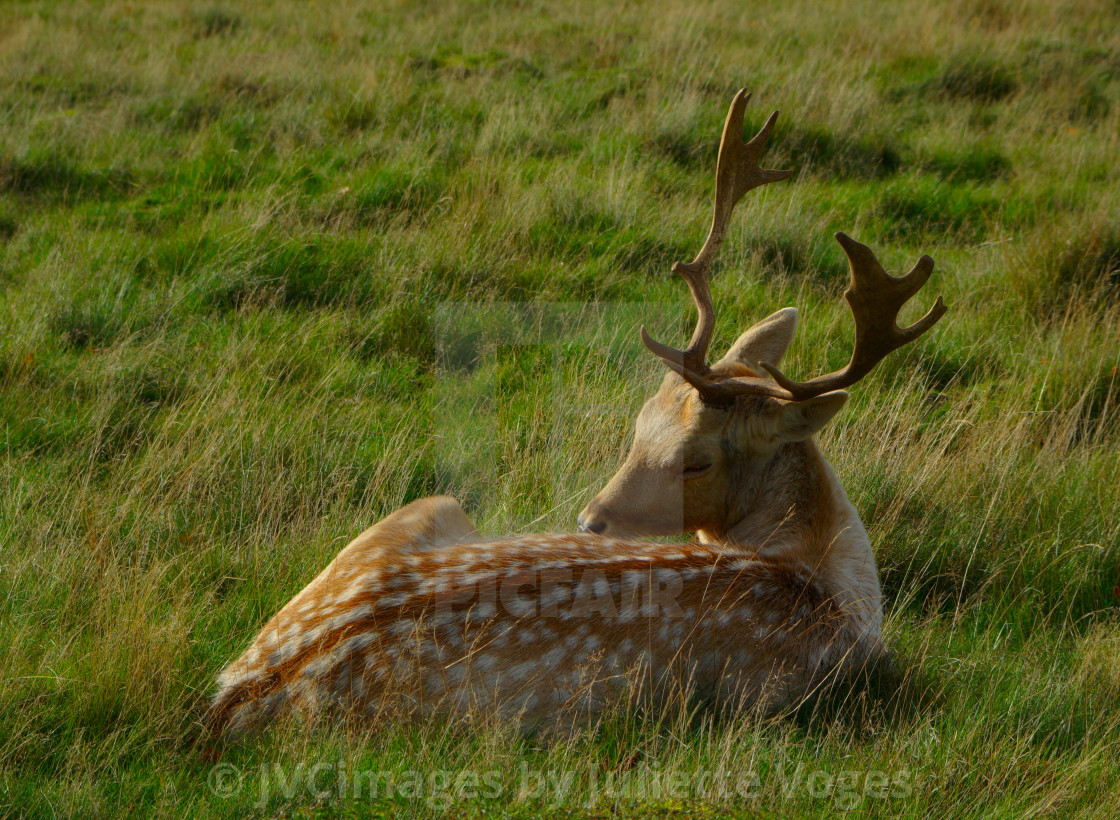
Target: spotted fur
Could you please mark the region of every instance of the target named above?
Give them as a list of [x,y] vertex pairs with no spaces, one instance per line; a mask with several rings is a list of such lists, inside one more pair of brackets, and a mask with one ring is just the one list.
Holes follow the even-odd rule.
[[[459,510],[450,498],[417,501],[352,543],[331,566],[268,622],[250,648],[223,673],[209,719],[215,728],[232,733],[255,729],[280,713],[339,711],[358,715],[498,712],[532,725],[548,722],[561,709],[594,715],[625,692],[627,681],[644,680],[655,698],[687,688],[709,698],[764,696],[771,707],[806,685],[813,672],[828,667],[849,640],[841,612],[816,582],[801,569],[697,544],[675,549],[590,535],[551,534],[451,543],[439,550],[411,550],[391,540],[400,534],[400,517],[435,523]],[[380,529],[387,543],[373,547]]]

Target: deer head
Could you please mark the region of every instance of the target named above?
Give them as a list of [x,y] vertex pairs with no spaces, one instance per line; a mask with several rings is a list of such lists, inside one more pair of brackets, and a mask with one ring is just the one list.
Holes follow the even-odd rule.
[[699,316],[689,345],[683,351],[656,342],[641,328],[642,341],[670,370],[657,393],[645,403],[637,418],[633,445],[623,466],[579,515],[580,530],[609,535],[665,535],[697,531],[718,540],[758,503],[772,480],[797,481],[796,467],[780,463],[783,451],[807,441],[841,409],[849,396],[845,389],[863,377],[887,354],[919,337],[937,322],[947,309],[940,297],[926,315],[904,330],[897,325],[898,310],[928,281],[934,262],[924,255],[906,276],[888,276],[869,248],[840,233],[835,234],[849,261],[851,281],[845,295],[856,321],[855,346],[848,366],[804,383],[791,381],[777,368],[796,331],[797,313],[792,307],[777,312],[747,330],[715,365],[707,364],[707,350],[715,321],[708,280],[709,265],[723,239],[735,205],[747,190],[789,177],[792,172],[762,169],[758,164],[777,117],[776,111],[752,140],[742,143],[743,114],[750,95],[741,90],[732,102],[723,130],[717,163],[714,214],[708,237],[692,264],[676,263],[672,269],[686,280]]

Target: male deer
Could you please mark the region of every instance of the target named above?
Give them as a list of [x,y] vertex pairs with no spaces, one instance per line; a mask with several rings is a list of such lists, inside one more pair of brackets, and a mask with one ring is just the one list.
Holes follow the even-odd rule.
[[[777,113],[748,144],[740,140],[748,95],[741,90],[730,105],[719,150],[713,223],[694,262],[673,267],[687,282],[700,316],[687,349],[673,350],[642,333],[643,342],[671,371],[637,417],[633,447],[623,467],[579,515],[579,532],[482,539],[453,498],[439,497],[413,502],[360,535],[316,578],[269,621],[246,652],[224,671],[208,717],[216,731],[241,734],[282,713],[461,714],[495,709],[529,727],[547,722],[558,712],[596,715],[631,685],[664,698],[678,687],[724,702],[732,699],[772,711],[841,664],[860,661],[878,646],[882,613],[876,564],[861,519],[811,438],[847,401],[845,389],[869,372],[885,355],[925,333],[946,311],[940,298],[923,318],[904,330],[896,324],[898,309],[926,283],[934,263],[924,255],[906,277],[889,277],[868,248],[837,233],[850,264],[851,282],[846,295],[856,322],[854,353],[845,369],[799,384],[776,369],[794,333],[798,313],[787,307],[747,330],[715,365],[705,363],[715,315],[706,277],[736,204],[746,191],[791,175],[758,166]],[[673,545],[627,540],[635,536],[697,532],[699,543]]]

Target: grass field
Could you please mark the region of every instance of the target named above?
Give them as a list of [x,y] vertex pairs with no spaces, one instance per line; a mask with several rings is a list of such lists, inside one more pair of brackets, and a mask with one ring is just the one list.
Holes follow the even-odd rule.
[[[1112,817],[1120,803],[1120,201],[1120,6],[1113,0],[811,3],[457,3],[233,3],[210,7],[173,2],[4,3],[0,17],[0,815],[345,816],[454,813],[463,816],[825,816]],[[667,342],[682,342],[693,320],[685,289],[668,268],[696,252],[707,228],[716,142],[729,99],[741,85],[754,90],[748,128],[781,109],[767,165],[795,168],[795,178],[752,194],[740,206],[713,281],[719,349],[771,309],[795,303],[803,320],[785,371],[802,378],[846,362],[852,330],[840,296],[847,272],[833,230],[870,244],[896,273],[929,252],[939,265],[914,314],[942,292],[951,309],[939,327],[869,376],[820,441],[867,524],[881,567],[894,665],[840,696],[773,723],[679,715],[658,721],[622,714],[597,731],[546,742],[491,725],[313,729],[289,726],[219,755],[192,742],[216,674],[350,538],[402,503],[438,491],[457,496],[484,533],[566,530],[625,453],[630,417],[664,372],[636,337],[642,321]]]

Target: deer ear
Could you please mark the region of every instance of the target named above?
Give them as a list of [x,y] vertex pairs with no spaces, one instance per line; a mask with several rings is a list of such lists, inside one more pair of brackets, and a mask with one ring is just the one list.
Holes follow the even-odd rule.
[[792,307],[777,311],[753,326],[742,334],[720,361],[720,364],[737,363],[745,364],[753,369],[761,362],[777,365],[785,353],[792,340],[798,322],[798,311]]
[[774,438],[787,442],[801,441],[807,439],[823,427],[847,402],[849,395],[846,391],[841,390],[831,392],[802,401],[785,403],[782,407]]

